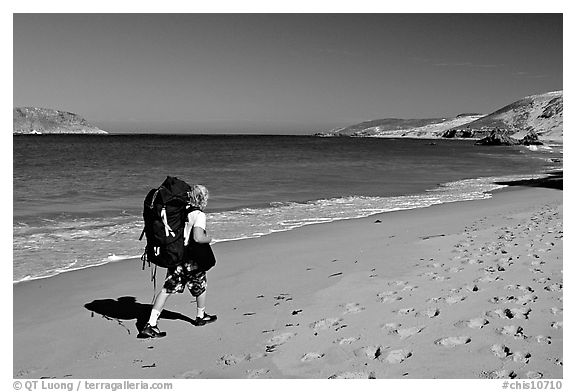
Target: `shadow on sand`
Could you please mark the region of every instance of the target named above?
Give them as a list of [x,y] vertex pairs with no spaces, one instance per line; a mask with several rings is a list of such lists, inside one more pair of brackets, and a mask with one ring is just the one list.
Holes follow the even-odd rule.
[[504,182],[497,182],[495,183],[501,185],[516,186],[520,186],[537,187],[548,188],[552,189],[563,190],[563,171],[555,171],[547,173],[548,177],[536,179],[521,180]]
[[[136,302],[136,297],[126,296],[115,299],[98,299],[84,305],[86,309],[92,312],[97,313],[110,320],[113,320],[126,329],[129,335],[131,333],[129,328],[124,325],[122,321],[136,320],[136,327],[139,332],[149,319],[151,308],[151,304],[143,304]],[[160,317],[161,319],[180,320],[188,322],[194,325],[196,321],[182,314],[164,309]]]

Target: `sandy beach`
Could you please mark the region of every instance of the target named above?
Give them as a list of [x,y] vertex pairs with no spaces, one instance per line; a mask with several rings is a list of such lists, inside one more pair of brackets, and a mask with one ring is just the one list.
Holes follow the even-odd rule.
[[[20,283],[13,286],[13,377],[20,378],[408,378],[563,378],[563,211],[561,190],[546,187],[514,186],[496,193],[488,200],[453,203],[301,228],[256,239],[219,243],[213,247],[219,263],[208,273],[208,313],[218,315],[217,322],[199,328],[191,323],[197,307],[188,293],[171,296],[158,324],[168,335],[161,339],[138,339],[138,329],[148,318],[153,292],[149,269],[142,270],[142,262],[137,259],[66,273],[50,278]],[[157,271],[160,286],[164,271]]]

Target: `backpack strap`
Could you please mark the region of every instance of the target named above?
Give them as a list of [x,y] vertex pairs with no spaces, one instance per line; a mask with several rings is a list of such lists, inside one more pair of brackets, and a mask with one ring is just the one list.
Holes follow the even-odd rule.
[[150,204],[151,208],[153,208],[155,200],[161,188],[164,188],[161,186],[158,188],[157,188],[153,196]]
[[151,269],[151,280],[153,283],[153,297],[151,302],[154,303],[154,302],[156,298],[156,278],[157,266],[155,263],[153,271]]
[[170,234],[171,235],[174,237],[175,237],[175,235],[173,231],[169,225],[167,219],[166,210],[165,206],[161,211],[161,217],[164,224],[165,230],[165,234],[167,238]]

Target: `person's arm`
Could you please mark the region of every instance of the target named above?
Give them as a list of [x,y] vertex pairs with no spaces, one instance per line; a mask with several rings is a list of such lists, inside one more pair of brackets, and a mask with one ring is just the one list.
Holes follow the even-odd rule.
[[192,230],[192,236],[193,240],[197,243],[210,243],[212,240],[212,238],[206,235],[206,216],[203,212],[199,212],[194,223],[194,226]]
[[202,227],[198,227],[197,226],[193,227],[193,238],[195,242],[200,243],[209,243],[213,240],[212,239],[211,237],[207,236],[206,232]]

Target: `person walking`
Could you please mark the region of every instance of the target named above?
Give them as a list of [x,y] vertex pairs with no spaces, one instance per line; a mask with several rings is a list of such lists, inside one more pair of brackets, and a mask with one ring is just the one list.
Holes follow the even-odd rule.
[[209,198],[209,191],[205,186],[197,184],[191,187],[190,198],[190,206],[184,231],[184,257],[181,264],[174,267],[168,268],[164,285],[154,302],[148,322],[140,332],[142,337],[157,338],[166,336],[166,332],[160,331],[157,324],[162,311],[168,298],[174,293],[182,293],[186,287],[196,299],[197,312],[194,324],[200,326],[216,321],[218,316],[206,314],[206,294],[207,282],[206,273],[215,263],[215,258],[209,244],[213,240],[206,232],[206,216],[204,212]]

